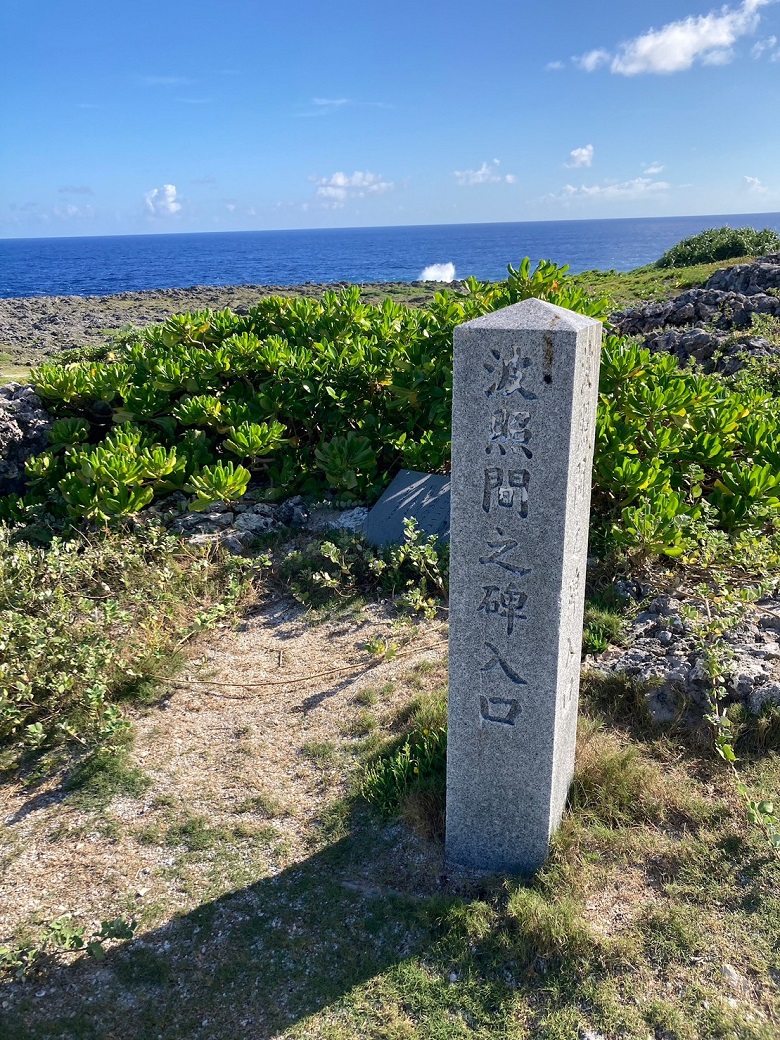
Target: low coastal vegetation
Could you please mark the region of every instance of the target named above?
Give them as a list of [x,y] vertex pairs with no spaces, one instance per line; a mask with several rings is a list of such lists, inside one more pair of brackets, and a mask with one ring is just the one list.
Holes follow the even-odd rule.
[[[13,989],[12,1035],[229,1036],[247,1029],[233,1014],[257,979],[258,1035],[345,1037],[634,1038],[769,1040],[777,1028],[779,829],[769,792],[780,784],[780,711],[749,719],[741,705],[721,704],[723,665],[716,640],[747,605],[776,588],[780,545],[780,383],[776,365],[748,358],[732,377],[708,374],[611,332],[608,317],[619,303],[607,272],[570,276],[564,267],[525,260],[498,285],[471,280],[419,307],[363,300],[355,287],[314,299],[270,297],[237,316],[229,311],[191,313],[41,365],[31,379],[54,420],[49,448],[27,463],[28,491],[0,501],[0,767],[3,779],[32,791],[57,776],[63,798],[89,817],[83,827],[163,853],[172,894],[139,915],[111,906],[93,931],[66,916],[18,935],[0,950],[0,967],[21,981],[83,950],[111,965],[105,986],[63,968],[60,993],[89,991],[90,1006],[58,1010]],[[285,862],[278,823],[289,811],[283,785],[238,802],[235,820],[211,821],[160,793],[137,828],[107,811],[113,799],[138,800],[152,782],[133,752],[132,712],[158,703],[194,635],[231,620],[250,588],[279,591],[318,611],[315,622],[347,618],[357,629],[365,599],[388,599],[407,617],[363,644],[376,665],[404,655],[423,624],[446,626],[447,552],[409,525],[405,545],[379,552],[353,534],[269,536],[244,558],[182,540],[161,528],[146,508],[177,494],[195,511],[250,493],[269,504],[296,495],[334,507],[373,502],[400,468],[446,472],[449,466],[453,328],[462,322],[532,296],[605,320],[591,526],[593,565],[583,650],[597,654],[621,639],[630,603],[614,593],[616,577],[658,587],[695,586],[714,611],[702,640],[711,651],[712,698],[709,711],[660,726],[651,722],[642,686],[624,676],[585,679],[575,778],[567,816],[548,864],[530,884],[498,881],[461,891],[414,877],[427,844],[406,856],[397,820],[437,849],[443,833],[447,687],[441,660],[398,669],[384,686],[362,685],[339,734],[312,732],[296,753],[319,773],[323,809],[305,834],[306,856]],[[706,233],[651,271],[632,272],[634,299],[701,282],[713,268],[677,266],[763,252],[780,246],[768,237]],[[189,994],[156,1017],[172,978]],[[144,1008],[137,1029],[121,1019],[129,1002]],[[250,722],[236,731],[235,748],[251,742]]]
[[681,241],[662,255],[656,263],[658,268],[682,267],[703,263],[725,260],[747,255],[760,256],[780,251],[780,234],[768,228],[760,230],[749,227],[734,229],[727,227],[711,228]]

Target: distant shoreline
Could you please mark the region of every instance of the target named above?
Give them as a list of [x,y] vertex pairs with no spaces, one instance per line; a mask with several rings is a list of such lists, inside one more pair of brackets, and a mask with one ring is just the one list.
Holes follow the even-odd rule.
[[[264,297],[275,295],[318,297],[328,290],[336,290],[346,287],[348,282],[321,284],[310,283],[292,286],[245,285],[229,286],[194,286],[187,288],[145,290],[86,296],[35,296],[0,299],[0,354],[13,364],[24,366],[34,365],[62,350],[102,344],[111,336],[130,326],[140,328],[165,321],[171,315],[193,310],[229,308],[240,313]],[[392,282],[360,285],[366,303],[388,298],[412,305],[424,304],[447,283]]]

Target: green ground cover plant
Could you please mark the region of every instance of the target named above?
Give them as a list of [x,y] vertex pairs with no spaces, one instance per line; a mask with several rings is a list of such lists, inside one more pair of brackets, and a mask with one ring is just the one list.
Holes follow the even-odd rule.
[[659,258],[655,265],[660,268],[680,267],[747,256],[761,256],[780,250],[780,235],[769,227],[761,230],[750,227],[736,228],[723,227],[707,229],[678,243]]
[[181,315],[147,331],[142,342],[132,338],[81,360],[43,364],[33,376],[36,389],[56,417],[51,448],[28,463],[30,493],[23,503],[5,502],[5,514],[22,521],[31,508],[44,506],[50,514],[99,522],[135,513],[160,495],[179,490],[193,495],[194,508],[239,497],[253,478],[271,498],[301,493],[374,500],[401,466],[443,471],[449,462],[452,331],[456,324],[532,295],[605,318],[607,301],[592,298],[566,277],[566,269],[543,261],[532,271],[527,258],[498,286],[469,280],[466,293],[440,292],[429,306],[417,309],[386,301],[380,306],[362,303],[357,287],[323,295],[322,300],[269,297],[239,317],[228,311]]
[[210,626],[232,609],[244,585],[238,565],[214,552],[186,547],[159,527],[56,539],[42,547],[17,539],[10,528],[0,524],[0,769],[18,766],[21,756],[50,765],[68,752],[91,758],[74,773],[73,783],[98,788],[108,768],[115,787],[143,787],[143,778],[119,768],[122,750],[128,739],[128,724],[117,701],[131,696],[142,699],[152,687],[148,675],[163,670],[175,647],[193,631]]
[[[449,467],[452,329],[459,323],[531,295],[605,318],[606,300],[589,296],[563,269],[543,260],[533,271],[527,258],[497,286],[468,280],[465,293],[442,292],[425,308],[364,304],[354,288],[316,300],[267,297],[245,315],[205,312],[177,317],[97,359],[44,365],[36,373],[36,388],[57,416],[50,449],[27,464],[31,490],[25,500],[0,503],[7,517],[21,522],[35,510],[99,522],[131,514],[173,489],[190,493],[194,509],[239,497],[252,479],[269,499],[295,494],[372,502],[402,466],[443,472]],[[637,553],[682,554],[705,529],[760,529],[778,514],[780,439],[769,390],[754,382],[731,383],[680,367],[671,356],[649,354],[627,341],[607,336],[603,353],[594,492],[600,544],[617,543]]]

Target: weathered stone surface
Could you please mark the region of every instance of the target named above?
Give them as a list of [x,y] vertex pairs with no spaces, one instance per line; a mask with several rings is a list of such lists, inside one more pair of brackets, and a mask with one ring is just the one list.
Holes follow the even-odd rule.
[[0,387],[0,495],[23,493],[25,486],[25,461],[30,457],[44,450],[48,442],[48,432],[52,424],[52,417],[43,409],[42,404],[31,386],[10,383]]
[[[646,697],[651,716],[658,722],[668,721],[677,716],[687,703],[708,710],[713,690],[706,645],[699,633],[710,617],[699,599],[684,603],[673,596],[663,595],[651,600],[628,622],[622,646],[612,646],[594,659],[589,659],[589,667],[604,673],[623,673],[648,685]],[[720,694],[726,701],[746,704],[751,712],[758,713],[766,703],[780,705],[780,601],[767,599],[747,610],[746,616],[721,638],[720,643],[727,651],[723,671],[724,686]],[[648,589],[641,589],[636,596],[629,583],[619,582],[618,590],[625,588],[626,598],[646,599]]]
[[378,501],[369,512],[366,524],[366,539],[373,545],[380,546],[404,542],[404,518],[414,518],[419,528],[428,535],[435,535],[442,541],[449,541],[450,519],[450,477],[446,476],[403,470],[394,479]]
[[591,319],[536,300],[528,300],[461,326],[455,330],[450,611],[450,701],[449,706],[446,852],[449,864],[480,870],[529,874],[545,862],[552,833],[560,820],[573,771],[592,460],[598,383],[601,325]]

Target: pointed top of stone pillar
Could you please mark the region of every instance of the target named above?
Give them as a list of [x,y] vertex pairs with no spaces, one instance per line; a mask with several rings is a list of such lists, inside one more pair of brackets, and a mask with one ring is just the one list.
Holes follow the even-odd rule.
[[536,331],[566,331],[577,332],[595,324],[601,324],[594,319],[536,298],[530,298],[472,320],[459,327],[465,329],[509,329],[519,331],[526,329],[532,329]]

